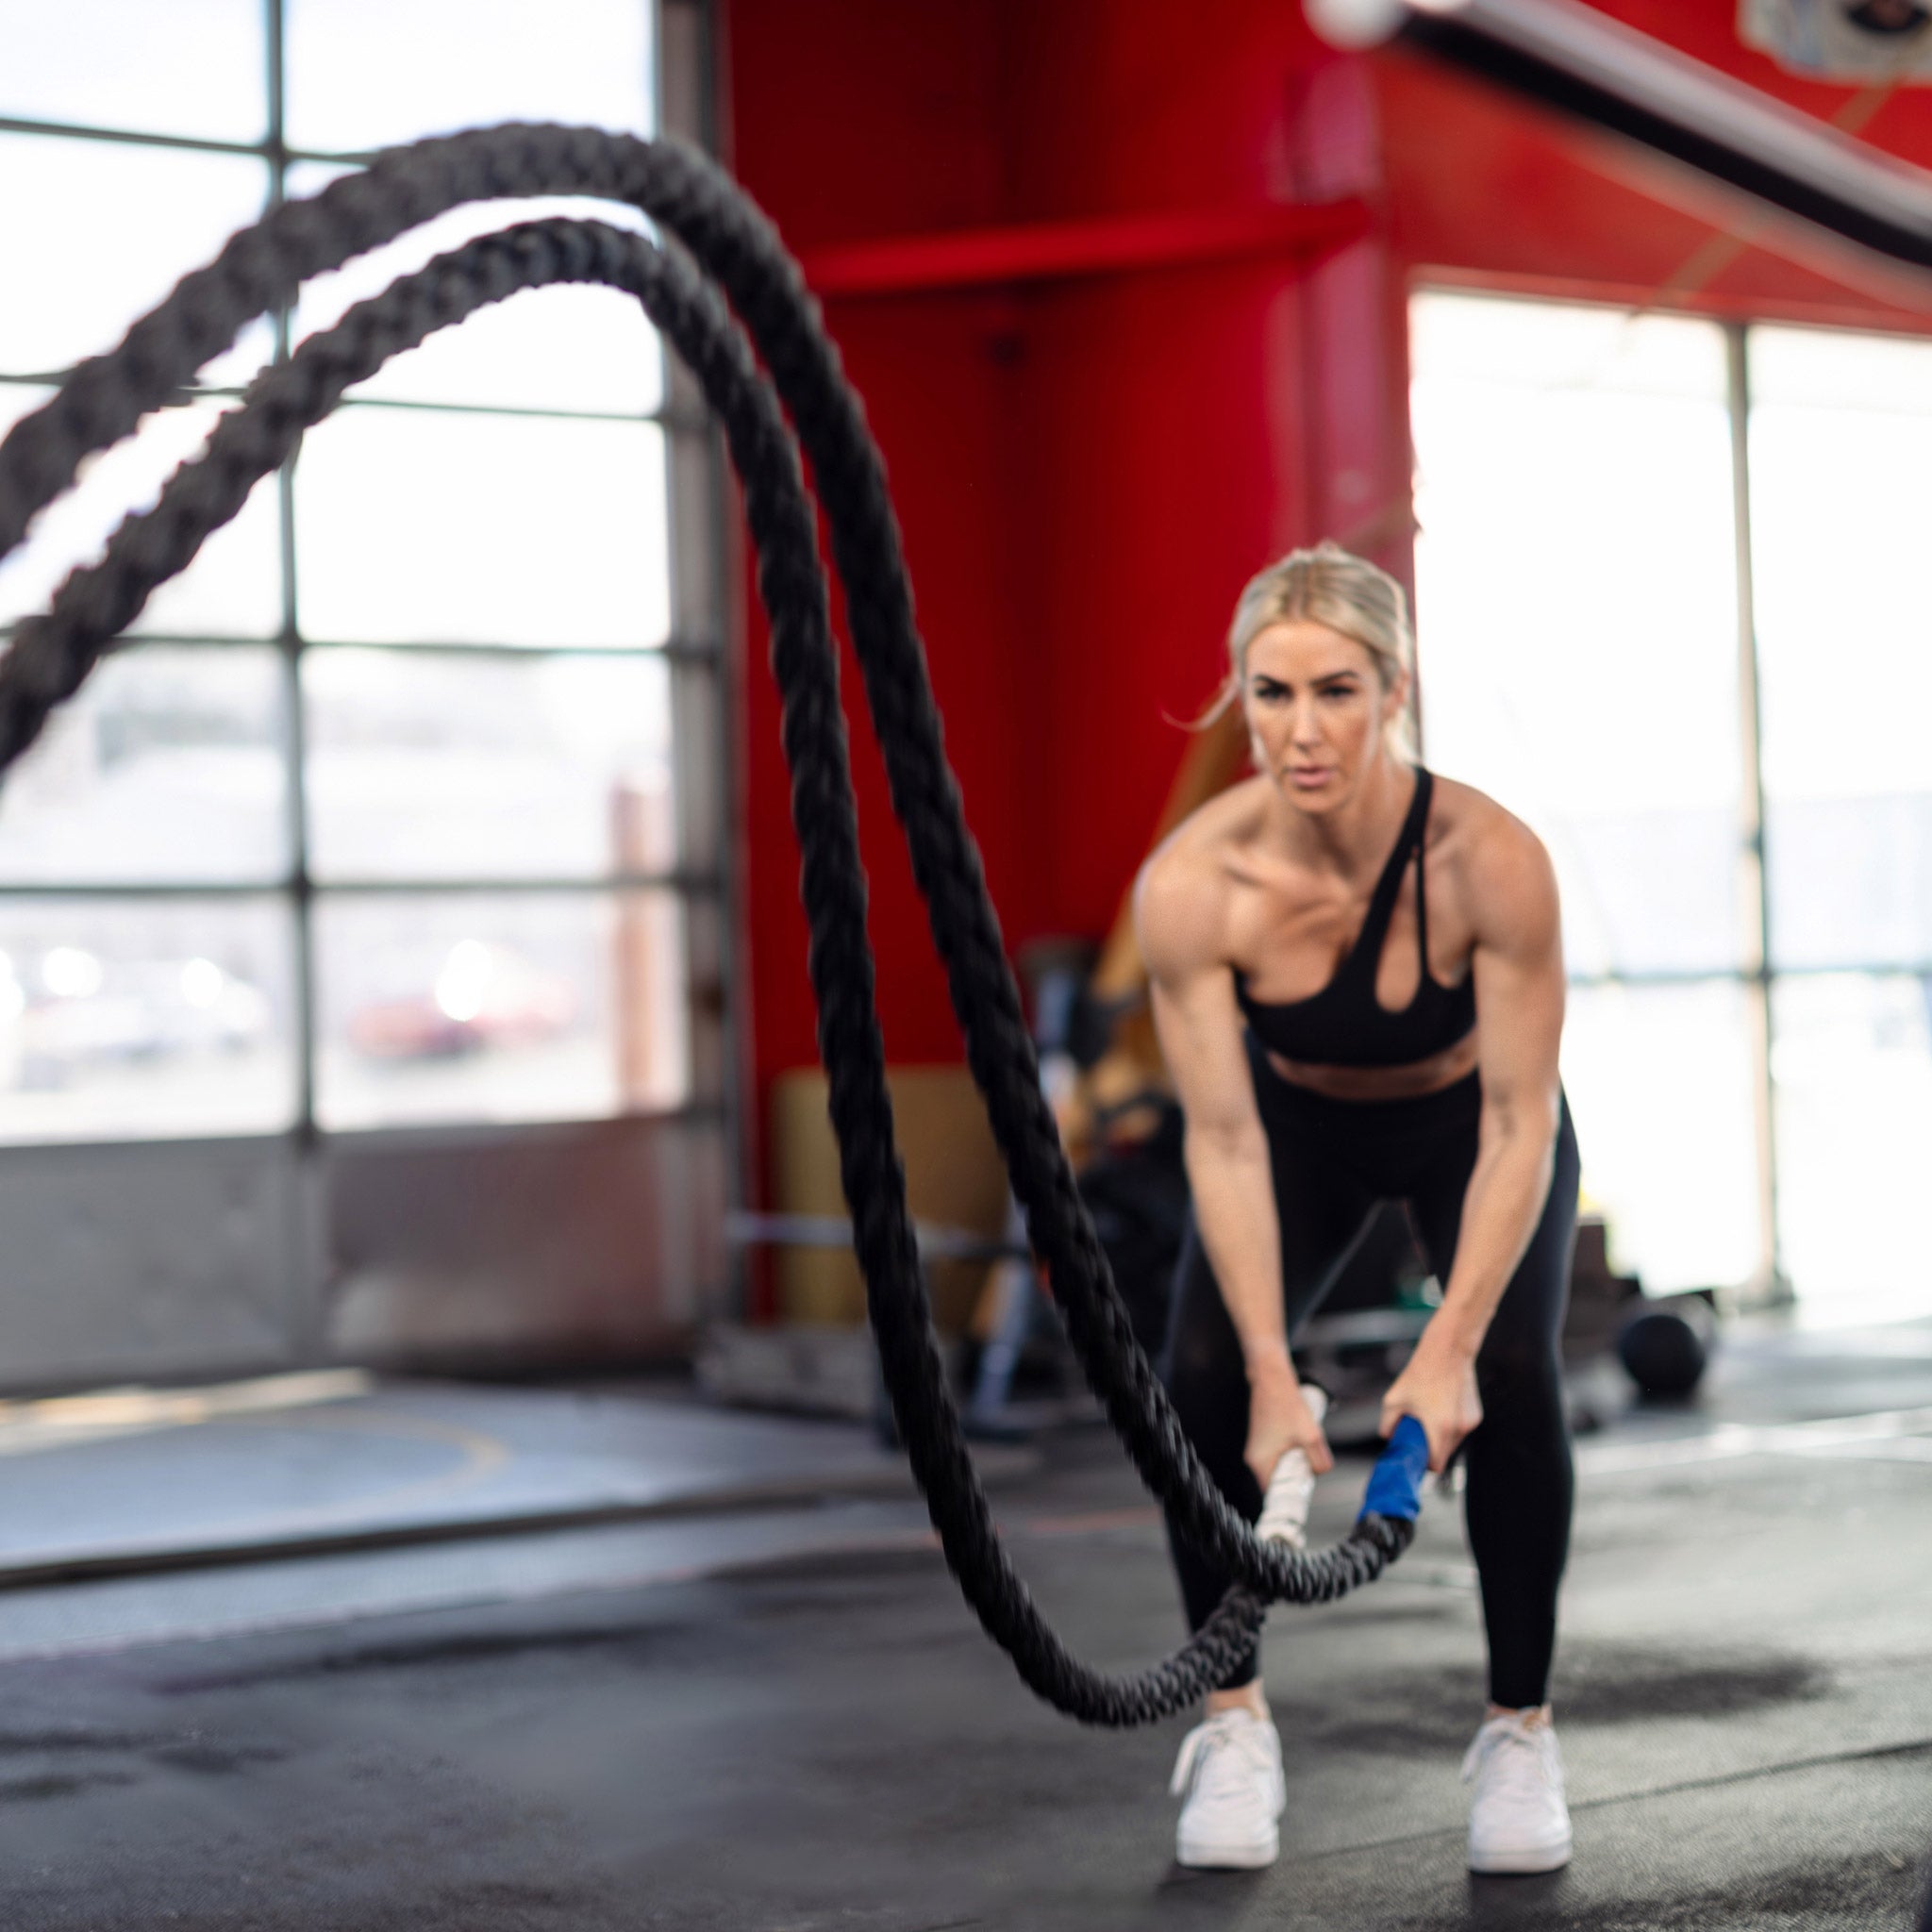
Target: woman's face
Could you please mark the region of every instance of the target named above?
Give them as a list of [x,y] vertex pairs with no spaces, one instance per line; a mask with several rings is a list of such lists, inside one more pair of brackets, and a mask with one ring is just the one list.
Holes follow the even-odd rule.
[[1357,793],[1365,774],[1383,751],[1386,728],[1399,713],[1406,687],[1384,691],[1372,656],[1363,645],[1315,621],[1298,620],[1274,624],[1257,634],[1247,650],[1241,697],[1257,767],[1296,808],[1318,816],[1333,810]]

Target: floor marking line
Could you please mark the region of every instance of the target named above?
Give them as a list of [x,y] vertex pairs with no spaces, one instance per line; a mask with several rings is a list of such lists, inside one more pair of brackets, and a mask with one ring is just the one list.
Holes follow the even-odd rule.
[[1740,1770],[1707,1778],[1688,1780],[1651,1790],[1584,1801],[1573,1808],[1589,1810],[1696,1790],[1714,1789],[1797,1772],[1887,1758],[1932,1754],[1932,1739],[1923,1739],[1886,1745],[1870,1746],[1843,1753],[1826,1754]]
[[[110,1548],[105,1567],[89,1546],[0,1558],[0,1588],[32,1587],[43,1583],[80,1581],[85,1574],[106,1574],[158,1564],[181,1569],[247,1564],[298,1557],[304,1551],[280,1546],[336,1532],[376,1547],[391,1541],[434,1540],[452,1541],[491,1531],[489,1518],[478,1524],[455,1516],[420,1524],[392,1513],[474,1488],[513,1459],[509,1444],[480,1430],[432,1419],[371,1410],[330,1410],[268,1418],[240,1415],[210,1418],[208,1426],[326,1428],[405,1441],[428,1441],[456,1453],[456,1466],[372,1491],[311,1505],[262,1509],[215,1521],[193,1535],[125,1540]],[[197,1553],[202,1561],[180,1560]]]
[[[12,1664],[130,1652],[181,1644],[238,1641],[262,1634],[299,1634],[389,1618],[452,1613],[547,1603],[582,1595],[631,1593],[663,1587],[722,1580],[757,1582],[798,1563],[829,1555],[891,1555],[912,1550],[940,1552],[938,1533],[926,1529],[878,1529],[867,1536],[821,1544],[806,1541],[775,1550],[720,1552],[678,1564],[591,1576],[501,1579],[487,1585],[464,1584],[460,1594],[418,1596],[402,1602],[389,1596],[347,1597],[332,1604],[283,1607],[244,1620],[202,1622],[132,1632],[103,1633],[0,1646],[0,1672]],[[262,1559],[273,1564],[323,1560],[299,1556]],[[45,1587],[58,1591],[74,1586],[57,1584]]]
[[74,1395],[0,1401],[0,1456],[26,1456],[134,1435],[154,1433],[239,1417],[285,1417],[310,1407],[368,1397],[376,1390],[375,1377],[363,1370],[349,1369],[296,1372],[185,1389],[124,1388]]
[[[1692,1791],[1716,1789],[1797,1772],[1900,1757],[1932,1755],[1932,1738],[1770,1764],[1651,1789],[1570,1803],[1571,1812],[1594,1811]],[[1414,1833],[1305,1855],[1311,1859],[1348,1857],[1464,1835],[1465,1828],[1459,1825],[1432,1831]]]

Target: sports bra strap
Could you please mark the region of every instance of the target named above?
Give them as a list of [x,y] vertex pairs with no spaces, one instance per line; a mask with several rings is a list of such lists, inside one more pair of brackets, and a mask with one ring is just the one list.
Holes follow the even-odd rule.
[[1416,908],[1419,956],[1422,978],[1426,981],[1430,976],[1424,865],[1427,810],[1432,781],[1429,774],[1418,766],[1419,796],[1423,808],[1414,841],[1414,852],[1416,874]]
[[[1346,966],[1373,979],[1376,972],[1398,893],[1409,861],[1422,845],[1432,789],[1431,774],[1417,765],[1415,790],[1412,802],[1389,859],[1375,886],[1364,923]],[[1419,928],[1424,935],[1423,957],[1426,977],[1425,929],[1422,927],[1421,870],[1418,866]]]

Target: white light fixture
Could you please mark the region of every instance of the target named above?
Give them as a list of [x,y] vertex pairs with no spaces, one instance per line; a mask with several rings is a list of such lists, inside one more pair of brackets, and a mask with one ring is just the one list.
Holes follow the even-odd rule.
[[1334,47],[1357,51],[1378,44],[1393,36],[1409,11],[1403,0],[1306,0],[1306,15],[1311,26]]

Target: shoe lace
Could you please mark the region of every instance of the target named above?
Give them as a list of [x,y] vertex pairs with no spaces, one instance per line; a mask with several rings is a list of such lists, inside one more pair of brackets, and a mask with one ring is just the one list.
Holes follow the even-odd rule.
[[1195,1783],[1210,1781],[1217,1759],[1231,1766],[1237,1760],[1247,1760],[1241,1767],[1249,1772],[1267,1768],[1272,1760],[1267,1751],[1266,1724],[1240,1711],[1231,1711],[1208,1719],[1190,1731],[1184,1739],[1169,1788],[1172,1795],[1180,1796],[1191,1791]]
[[1491,1718],[1481,1726],[1465,1756],[1459,1775],[1465,1784],[1476,1777],[1489,1758],[1500,1753],[1498,1774],[1512,1785],[1534,1778],[1552,1786],[1556,1785],[1554,1739],[1543,1726],[1530,1730],[1519,1717]]

